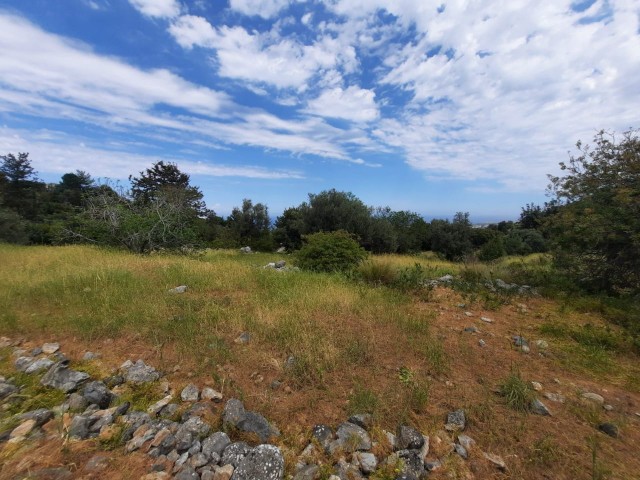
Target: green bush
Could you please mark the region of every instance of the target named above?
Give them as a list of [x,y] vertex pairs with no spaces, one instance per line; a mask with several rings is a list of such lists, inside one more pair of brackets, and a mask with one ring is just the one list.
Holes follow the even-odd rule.
[[305,243],[297,255],[297,263],[300,268],[318,272],[346,272],[351,271],[356,267],[367,257],[367,254],[350,233],[341,231],[327,233],[322,232],[304,236],[303,239]]

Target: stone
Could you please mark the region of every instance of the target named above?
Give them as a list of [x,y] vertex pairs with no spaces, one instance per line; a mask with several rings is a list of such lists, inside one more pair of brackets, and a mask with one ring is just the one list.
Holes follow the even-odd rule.
[[492,323],[494,322],[491,318],[485,317],[480,317],[480,320],[486,323]]
[[211,428],[198,417],[191,417],[179,427],[175,434],[176,442],[176,449],[180,452],[188,450],[193,446],[194,441],[201,437],[206,436]]
[[372,445],[369,435],[363,428],[349,422],[345,422],[339,426],[336,432],[337,439],[329,444],[329,451],[332,453],[338,450],[341,450],[345,452],[353,452],[359,450],[370,450]]
[[521,351],[524,353],[530,353],[530,347],[527,345],[522,345],[521,347]]
[[474,326],[472,326],[464,328],[464,332],[471,333],[479,333],[479,329],[478,328]]
[[334,438],[334,433],[330,426],[319,424],[313,427],[312,432],[312,437],[317,440],[322,447],[326,450],[331,442]]
[[396,445],[397,449],[401,450],[410,449],[420,449],[424,443],[424,439],[421,433],[409,426],[402,425],[398,427],[396,434]]
[[273,426],[260,414],[255,412],[250,411],[245,413],[245,415],[241,421],[237,423],[237,428],[245,432],[256,434],[262,443],[267,442],[270,438],[279,436],[280,432]]
[[543,390],[543,386],[538,382],[532,381],[531,384],[532,388],[536,391],[541,391]]
[[499,456],[494,454],[483,452],[484,457],[491,463],[496,466],[499,470],[504,471],[507,469],[506,464],[503,459]]
[[175,462],[173,468],[173,473],[176,473],[180,471],[188,459],[188,452],[183,452],[178,458]]
[[0,400],[1,400],[13,394],[14,393],[18,392],[18,388],[13,385],[6,383],[0,383]]
[[604,398],[600,395],[595,393],[589,392],[582,394],[582,398],[586,399],[587,400],[592,401],[595,403],[602,405],[604,404]]
[[178,473],[174,477],[175,480],[200,480],[200,476],[192,467],[188,466],[184,468]]
[[30,354],[33,357],[35,357],[42,354],[43,353],[42,348],[38,347],[34,347],[36,348],[33,348]]
[[88,351],[86,352],[85,352],[82,358],[83,361],[91,361],[96,359],[99,358],[99,355],[95,353]]
[[464,315],[467,317],[472,317],[475,315],[472,312],[466,311],[465,310]]
[[534,399],[531,403],[531,409],[532,413],[539,415],[546,416],[551,416],[551,413],[545,405],[538,399]]
[[75,371],[68,368],[68,361],[64,361],[54,364],[42,378],[40,383],[43,385],[61,390],[66,393],[74,392],[79,386],[90,378],[87,373]]
[[242,460],[251,450],[248,444],[244,442],[235,442],[228,445],[224,450],[221,459],[220,463],[223,465],[232,465],[234,469],[238,467]]
[[246,332],[242,332],[234,341],[234,343],[239,344],[246,344],[251,340],[251,336],[250,333]]
[[482,339],[480,339],[478,343],[480,347],[486,347],[486,342]]
[[156,381],[160,378],[160,374],[152,367],[145,364],[143,360],[138,360],[138,361],[125,368],[121,367],[125,370],[125,381],[137,384],[146,383]]
[[217,403],[222,401],[223,397],[223,394],[209,387],[204,387],[201,393],[201,396],[202,400],[207,400],[212,401]]
[[564,403],[566,398],[562,395],[557,393],[546,392],[542,395],[547,399],[557,403]]
[[361,452],[357,452],[354,456],[358,463],[362,472],[367,475],[372,473],[376,470],[378,463],[376,458],[374,454],[370,453]]
[[197,455],[195,454],[201,453],[201,444],[200,442],[197,438],[192,444],[192,445],[188,450],[189,455],[192,456]]
[[252,253],[251,247],[247,246],[243,247],[241,247],[240,250],[241,253],[248,254]]
[[33,420],[36,422],[35,425],[37,427],[41,427],[54,418],[54,413],[50,410],[43,408],[38,409],[24,413],[20,415],[20,420]]
[[181,400],[185,402],[195,402],[199,400],[200,395],[199,390],[197,386],[193,384],[189,384],[182,390],[181,395]]
[[514,336],[512,337],[513,341],[513,344],[516,346],[522,347],[523,346],[528,346],[528,342],[524,337],[518,336]]
[[613,406],[609,404],[605,404],[604,406],[603,404],[603,408],[607,411],[609,411],[609,412],[614,410],[614,408]]
[[425,461],[430,449],[430,437],[428,436],[422,435],[424,443],[420,449],[420,457]]
[[612,423],[606,422],[607,423],[602,423],[598,425],[598,430],[608,435],[613,438],[617,438],[619,434],[619,430],[617,426],[616,425]]
[[167,396],[150,406],[147,410],[148,413],[155,416],[159,414],[173,399],[173,395],[167,395]]
[[544,340],[537,340],[535,343],[535,344],[539,349],[544,350],[548,348],[549,346],[548,342],[547,342]]
[[12,430],[9,436],[10,439],[19,438],[25,438],[36,426],[36,420],[32,419],[29,419],[20,424],[20,425]]
[[293,478],[293,480],[316,480],[319,476],[320,470],[317,465],[303,465],[296,473]]
[[108,408],[113,399],[114,396],[104,383],[100,381],[94,381],[89,383],[85,386],[82,394],[89,404],[93,404],[98,405],[102,409]]
[[91,421],[88,417],[80,415],[75,415],[72,420],[68,432],[68,436],[72,439],[83,440],[89,437],[90,431]]
[[110,461],[109,456],[102,454],[96,454],[88,460],[85,466],[85,470],[92,472],[97,472],[105,470],[109,467]]
[[215,470],[213,480],[230,480],[234,472],[234,468],[233,465],[227,464]]
[[424,460],[420,456],[420,450],[399,450],[397,453],[400,459],[402,459],[404,465],[401,473],[414,476],[416,478],[421,478],[425,473],[425,464]]
[[53,361],[47,358],[42,358],[37,360],[36,360],[27,367],[24,371],[28,374],[38,373],[38,372],[49,369],[54,363]]
[[477,442],[467,435],[461,434],[462,435],[458,435],[457,440],[458,438],[458,443],[462,446],[467,450],[468,450]]
[[246,411],[243,404],[239,399],[232,398],[227,401],[223,410],[222,415],[223,426],[228,426],[236,428],[239,422],[243,419],[246,414]]
[[140,477],[140,480],[165,480],[170,478],[170,475],[166,472],[154,472],[147,474]]
[[40,348],[42,348],[42,352],[48,355],[56,353],[60,348],[60,347],[59,343],[46,343]]
[[205,465],[209,462],[209,457],[202,453],[197,453],[191,457],[190,463],[193,468],[197,468],[201,467]]
[[356,414],[349,417],[348,422],[352,423],[361,427],[368,431],[372,427],[373,423],[373,415],[366,413],[362,414]]
[[444,428],[448,431],[461,431],[465,429],[466,423],[466,419],[465,412],[461,409],[447,414],[447,422]]
[[169,293],[177,294],[181,294],[186,292],[188,287],[185,285],[181,285],[179,286],[178,286],[169,290]]
[[20,356],[15,360],[14,365],[15,369],[21,372],[26,372],[27,369],[33,364],[35,360],[33,357],[27,356]]
[[204,440],[203,439],[202,446],[202,453],[203,453],[211,458],[215,454],[221,458],[225,449],[231,442],[227,434],[223,432],[215,432]]
[[108,388],[112,388],[116,387],[125,383],[125,379],[124,376],[120,375],[114,375],[104,379],[104,383],[106,384]]
[[258,446],[248,453],[242,460],[234,472],[233,477],[234,480],[281,480],[284,475],[284,459],[279,448],[273,445],[263,445]]
[[455,444],[454,447],[455,451],[458,455],[464,459],[467,459],[468,457],[468,453],[465,447],[459,444]]
[[276,262],[275,263],[275,268],[277,269],[281,269],[285,267],[286,266],[286,262],[284,260],[280,260]]

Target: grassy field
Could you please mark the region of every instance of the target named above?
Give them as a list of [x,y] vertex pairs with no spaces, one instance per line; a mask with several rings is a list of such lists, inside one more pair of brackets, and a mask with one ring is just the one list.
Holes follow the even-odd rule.
[[[176,389],[189,382],[216,386],[228,397],[237,396],[275,422],[283,432],[282,445],[290,452],[300,452],[314,423],[340,424],[350,412],[373,412],[378,428],[394,429],[399,422],[408,422],[433,435],[442,429],[445,413],[457,408],[467,409],[470,434],[484,450],[502,455],[509,465],[509,475],[495,478],[540,478],[552,468],[554,478],[639,478],[640,464],[633,442],[640,441],[638,412],[640,408],[640,367],[623,331],[608,325],[597,315],[543,298],[493,294],[480,286],[487,279],[517,280],[516,263],[546,269],[549,261],[540,256],[467,266],[441,261],[431,255],[374,257],[364,268],[364,278],[293,271],[282,272],[261,268],[269,262],[291,258],[275,254],[244,255],[234,251],[209,251],[196,258],[167,255],[143,256],[83,246],[53,247],[19,247],[0,245],[0,335],[24,338],[26,342],[59,341],[73,359],[88,350],[102,353],[101,361],[90,367],[106,373],[128,359],[141,358],[166,372]],[[550,404],[554,417],[536,417],[509,407],[499,389],[513,379],[515,368],[527,383],[533,379],[567,396],[566,404]],[[455,288],[418,289],[405,284],[388,287],[374,279],[418,268],[427,279],[452,274],[467,280]],[[613,412],[587,410],[579,400],[580,390],[601,392],[614,407]],[[512,334],[545,340],[551,345],[546,352],[534,350],[527,356],[511,345]],[[432,478],[468,478],[471,463],[453,461]],[[623,431],[620,440],[596,432],[594,421],[614,421]],[[474,478],[493,478],[495,471],[479,462]],[[241,332],[250,332],[251,339],[246,345],[233,342]],[[185,294],[171,294],[167,290],[179,285],[189,286]],[[470,324],[478,327],[478,334],[463,332]],[[495,319],[491,325],[480,321],[481,315]],[[283,383],[277,390],[270,385],[276,380]],[[480,337],[488,343],[486,348],[478,346]]]

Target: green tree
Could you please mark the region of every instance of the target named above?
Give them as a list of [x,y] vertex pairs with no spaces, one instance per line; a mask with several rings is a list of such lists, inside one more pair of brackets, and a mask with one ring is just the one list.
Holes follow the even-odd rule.
[[577,142],[578,156],[571,155],[568,163],[560,163],[564,176],[550,176],[550,191],[560,206],[556,214],[550,217],[547,225],[555,246],[556,264],[583,286],[595,291],[605,291],[623,293],[640,293],[640,140],[636,129],[618,136],[601,131],[594,138],[594,148]]
[[5,180],[2,183],[2,196],[4,205],[8,208],[16,212],[25,219],[31,221],[37,220],[40,213],[40,209],[42,202],[40,197],[46,189],[46,185],[38,180],[34,169],[31,164],[28,153],[18,153],[17,157],[13,154],[9,153],[0,157],[2,161],[0,165],[0,172]]
[[273,242],[270,230],[270,219],[268,213],[268,208],[265,204],[259,203],[253,204],[252,200],[248,199],[243,199],[242,208],[235,207],[227,220],[227,224],[235,236],[238,242],[244,245],[248,245],[257,250],[273,250]]
[[371,209],[367,206],[351,192],[340,192],[333,189],[316,194],[309,194],[309,203],[301,205],[306,231],[305,233],[328,232],[343,230],[359,237],[362,243],[367,241],[372,215]]

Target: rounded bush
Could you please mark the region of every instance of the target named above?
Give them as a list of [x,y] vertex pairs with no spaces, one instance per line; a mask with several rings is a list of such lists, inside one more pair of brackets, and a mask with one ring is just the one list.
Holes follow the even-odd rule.
[[358,243],[351,234],[343,231],[327,232],[322,232],[304,236],[304,244],[297,254],[297,263],[300,268],[318,272],[345,272],[353,270],[358,265],[367,257],[367,253]]

